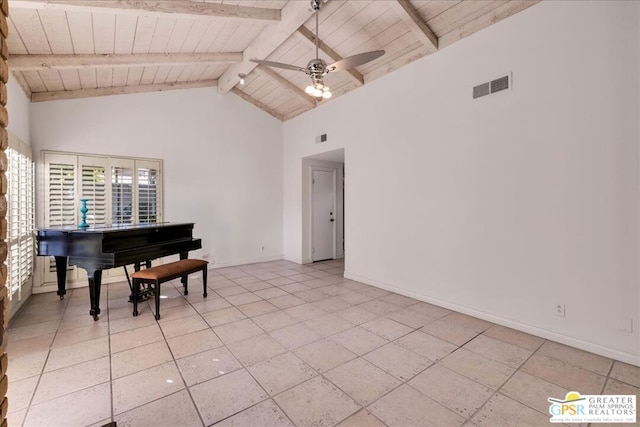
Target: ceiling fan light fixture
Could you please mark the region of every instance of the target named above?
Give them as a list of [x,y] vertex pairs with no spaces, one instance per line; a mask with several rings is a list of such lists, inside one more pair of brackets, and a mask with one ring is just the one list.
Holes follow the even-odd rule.
[[318,74],[311,75],[312,83],[305,88],[305,93],[309,94],[315,98],[319,101],[323,99],[329,99],[332,95],[328,86],[324,85],[323,76]]

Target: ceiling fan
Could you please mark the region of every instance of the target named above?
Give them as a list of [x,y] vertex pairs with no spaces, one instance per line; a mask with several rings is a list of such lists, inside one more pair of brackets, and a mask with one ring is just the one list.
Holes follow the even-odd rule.
[[344,58],[329,65],[323,60],[319,58],[318,38],[318,14],[323,0],[311,0],[311,8],[315,11],[316,31],[315,37],[316,51],[315,59],[310,60],[305,68],[294,65],[264,60],[255,59],[251,59],[252,62],[273,67],[287,69],[297,71],[301,71],[310,76],[312,81],[310,85],[306,87],[305,92],[318,100],[327,99],[332,96],[329,87],[325,86],[323,79],[329,72],[345,70],[359,66],[376,59],[385,54],[384,50],[369,51]]

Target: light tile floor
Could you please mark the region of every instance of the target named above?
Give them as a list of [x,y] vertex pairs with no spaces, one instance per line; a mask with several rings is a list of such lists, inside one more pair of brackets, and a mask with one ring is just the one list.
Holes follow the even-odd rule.
[[95,323],[88,314],[88,289],[72,290],[63,302],[54,294],[35,294],[11,323],[9,331],[9,426],[101,426],[113,420],[120,426],[332,426],[549,426],[547,397],[563,398],[570,389],[586,394],[640,394],[640,368],[609,359],[343,278],[343,262],[331,261],[302,266],[284,261],[209,270],[209,298],[202,298],[202,283],[196,275],[190,281],[190,294],[183,297],[178,280],[162,285],[161,320],[155,321],[150,303],[141,304],[139,317],[132,317],[126,282],[103,286],[101,319]]

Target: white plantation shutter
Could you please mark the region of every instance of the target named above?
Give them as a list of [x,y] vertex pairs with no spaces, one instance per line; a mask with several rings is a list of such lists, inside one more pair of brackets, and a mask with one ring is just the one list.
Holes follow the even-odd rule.
[[135,161],[132,159],[118,159],[118,161],[112,158],[111,167],[111,222],[114,224],[131,224],[135,222],[133,204],[134,206],[134,169]]
[[11,135],[7,152],[8,165],[6,173],[8,186],[7,191],[7,219],[8,223],[7,238],[8,247],[7,262],[7,284],[9,288],[9,301],[17,296],[19,302],[22,298],[22,288],[32,277],[34,261],[34,222],[35,206],[34,183],[34,165],[31,155],[31,148],[26,144],[21,142]]
[[137,168],[138,210],[138,223],[152,223],[161,221],[158,214],[159,198],[159,192],[158,192],[160,176],[157,163],[139,161],[135,163]]
[[[45,227],[75,226],[81,222],[80,199],[87,199],[87,222],[90,226],[162,222],[161,201],[162,190],[161,181],[162,162],[158,160],[136,159],[68,153],[43,152],[45,185],[45,206],[49,207],[45,214]],[[51,257],[44,270],[45,283],[55,282],[55,259]],[[84,275],[70,265],[67,275],[68,280],[82,280]]]
[[[48,227],[55,227],[72,226],[77,224],[76,217],[76,172],[77,156],[58,154],[45,154],[45,191],[46,197],[45,206],[49,206],[45,214],[45,225]],[[48,257],[48,262],[46,263],[45,278],[47,279],[56,278],[55,274],[56,270],[54,257]],[[68,270],[72,270],[75,268],[69,265]]]
[[82,156],[79,160],[81,171],[81,195],[80,199],[87,199],[87,205],[88,209],[86,222],[90,225],[103,225],[107,223],[107,183],[106,178],[107,158],[94,158]]
[[69,225],[74,225],[76,222],[76,217],[75,208],[76,204],[75,197],[75,188],[76,168],[75,163],[57,161],[48,164],[47,177],[47,188],[46,190],[48,197],[47,225],[53,227]]

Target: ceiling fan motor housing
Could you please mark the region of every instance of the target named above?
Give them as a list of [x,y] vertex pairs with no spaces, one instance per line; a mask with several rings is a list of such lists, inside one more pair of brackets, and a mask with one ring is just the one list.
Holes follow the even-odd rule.
[[307,74],[313,78],[315,76],[321,76],[325,75],[328,71],[327,70],[327,65],[325,61],[319,58],[315,58],[310,61],[307,65]]

